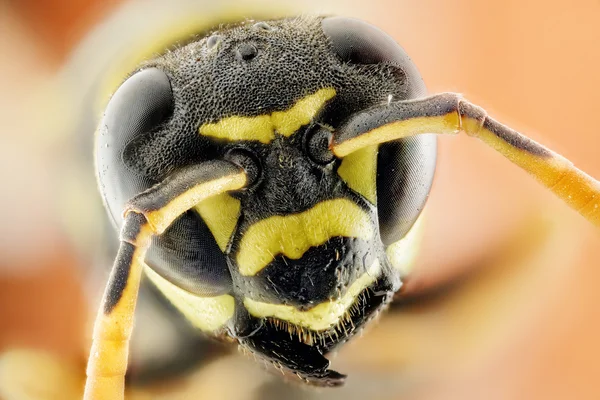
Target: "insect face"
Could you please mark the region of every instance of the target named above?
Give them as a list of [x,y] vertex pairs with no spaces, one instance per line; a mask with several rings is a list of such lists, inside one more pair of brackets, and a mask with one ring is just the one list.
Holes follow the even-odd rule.
[[596,225],[600,224],[600,184],[557,154],[487,116],[486,111],[451,92],[423,98],[424,84],[406,53],[389,37],[366,23],[343,18],[301,18],[234,26],[152,60],[126,80],[112,98],[99,128],[96,147],[98,179],[107,208],[121,232],[119,249],[95,327],[86,386],[86,398],[112,398],[122,395],[133,312],[142,271],[189,321],[206,333],[231,336],[243,349],[269,361],[279,369],[315,385],[340,385],[346,376],[330,370],[326,354],[360,330],[391,298],[400,285],[398,249],[406,248],[409,232],[421,212],[430,189],[435,163],[435,140],[429,133],[455,133],[463,131],[482,140],[533,176]]
[[435,138],[423,136],[363,149],[345,157],[336,157],[331,150],[334,131],[356,112],[397,99],[409,99],[425,92],[420,76],[401,48],[387,35],[363,22],[340,18],[300,18],[234,26],[157,58],[132,75],[113,96],[99,130],[97,145],[97,165],[99,181],[107,207],[118,227],[127,202],[136,195],[197,167],[221,159],[244,170],[247,180],[244,189],[222,193],[191,206],[153,240],[145,260],[147,274],[168,299],[198,328],[211,333],[227,333],[247,350],[272,362],[275,366],[317,385],[338,385],[345,376],[329,369],[325,354],[351,337],[380,310],[400,287],[400,274],[387,258],[385,248],[403,238],[418,217],[428,194],[435,164]]

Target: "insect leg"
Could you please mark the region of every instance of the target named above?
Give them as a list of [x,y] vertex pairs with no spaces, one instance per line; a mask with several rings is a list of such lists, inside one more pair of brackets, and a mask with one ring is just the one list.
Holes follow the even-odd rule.
[[92,345],[88,362],[84,400],[122,399],[124,395],[124,383],[127,366],[128,349],[133,325],[133,318],[145,256],[152,236],[161,234],[176,219],[185,212],[206,198],[225,192],[242,188],[246,183],[246,173],[234,165],[224,161],[212,161],[181,169],[159,184],[133,198],[126,207],[123,226],[121,231],[120,246],[95,322]]
[[335,133],[332,150],[336,156],[342,157],[366,146],[386,142],[424,133],[454,134],[462,131],[483,141],[514,163],[524,169],[555,194],[596,226],[600,226],[600,182],[575,167],[570,161],[527,137],[487,116],[485,110],[461,98],[460,94],[446,93],[421,99],[393,102],[388,105],[377,106],[356,114]]

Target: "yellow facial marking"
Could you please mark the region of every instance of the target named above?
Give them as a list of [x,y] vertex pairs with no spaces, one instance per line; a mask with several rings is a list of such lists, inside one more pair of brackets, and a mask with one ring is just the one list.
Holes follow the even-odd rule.
[[271,120],[276,131],[282,135],[288,137],[298,130],[302,126],[311,122],[312,120],[323,107],[327,101],[333,98],[337,92],[332,88],[324,88],[311,95],[307,96],[299,101],[287,111],[276,111],[271,114]]
[[298,101],[289,109],[285,111],[277,111],[272,113],[253,117],[231,116],[214,123],[208,123],[201,126],[199,130],[201,135],[233,141],[240,141],[244,140],[257,141],[266,144],[270,143],[275,137],[276,133],[288,137],[294,133],[302,126],[311,122],[328,100],[334,97],[337,92],[332,88],[324,88]]
[[272,261],[274,257],[280,254],[292,259],[299,259],[311,247],[322,245],[333,237],[340,236],[358,238],[368,240],[373,237],[374,231],[368,214],[353,202],[347,199],[335,199],[318,203],[312,208],[301,213],[283,216],[275,216],[264,219],[250,226],[242,237],[237,258],[240,274],[247,276],[254,276]]
[[205,222],[212,233],[221,251],[225,252],[230,238],[234,230],[238,220],[240,212],[240,201],[232,197],[226,193],[211,197],[197,204],[194,208],[200,215]]
[[376,186],[377,164],[378,145],[372,145],[356,151],[344,157],[338,169],[338,174],[350,188],[363,196],[373,204],[376,204]]
[[401,277],[407,276],[413,269],[415,261],[420,249],[420,244],[423,237],[424,225],[423,221],[425,212],[423,211],[406,235],[401,239],[389,245],[386,251],[387,256],[392,266],[400,272]]
[[205,124],[200,127],[200,135],[233,141],[252,140],[261,142],[268,145],[274,138],[274,127],[271,119],[271,115],[260,115],[253,117],[247,117],[233,116],[225,118],[215,123],[211,123]]
[[174,285],[159,275],[149,267],[145,267],[145,272],[148,277],[173,305],[196,327],[205,332],[214,332],[221,328],[233,317],[235,308],[234,298],[229,295],[222,295],[214,297],[202,297],[194,295]]
[[264,303],[247,298],[244,299],[244,306],[252,316],[259,318],[271,317],[286,321],[292,324],[310,329],[314,331],[320,331],[328,329],[335,325],[340,319],[349,309],[356,300],[360,293],[374,283],[380,274],[381,268],[378,259],[371,266],[366,273],[361,276],[350,286],[345,294],[338,299],[324,302],[307,311],[300,311],[292,306],[277,304]]

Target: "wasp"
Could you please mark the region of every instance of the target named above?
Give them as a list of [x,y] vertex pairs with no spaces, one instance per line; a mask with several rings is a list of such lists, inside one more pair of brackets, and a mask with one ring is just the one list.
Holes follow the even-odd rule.
[[482,140],[535,178],[596,225],[600,225],[600,183],[573,166],[568,160],[489,117],[484,110],[452,92],[428,96],[421,76],[404,50],[390,36],[363,21],[341,17],[299,17],[260,22],[249,22],[226,26],[210,35],[145,62],[124,81],[109,102],[97,132],[95,151],[98,184],[109,216],[120,233],[120,245],[94,327],[85,391],[85,399],[122,399],[134,310],[142,273],[200,331],[235,342],[242,350],[268,362],[286,375],[316,386],[340,386],[347,376],[329,368],[328,354],[357,334],[389,304],[402,285],[401,258],[396,255],[406,247],[427,200],[436,166],[436,135],[462,132]]

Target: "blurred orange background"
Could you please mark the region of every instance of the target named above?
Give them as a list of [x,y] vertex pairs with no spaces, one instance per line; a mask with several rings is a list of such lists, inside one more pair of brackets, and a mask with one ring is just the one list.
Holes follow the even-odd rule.
[[[444,296],[405,305],[344,349],[336,360],[370,378],[369,371],[408,378],[411,384],[378,391],[382,398],[425,399],[600,399],[597,378],[600,374],[600,290],[600,239],[596,230],[538,186],[530,177],[483,145],[466,137],[441,137],[438,170],[428,209],[424,239],[407,292],[416,296],[463,276],[468,276]],[[65,137],[61,129],[78,110],[68,107],[58,77],[80,41],[100,22],[122,9],[121,1],[48,0],[42,1],[0,2],[0,173],[4,188],[0,203],[0,352],[20,345],[48,350],[72,359],[80,358],[86,345],[85,326],[90,308],[83,279],[87,259],[65,227],[73,220],[94,221],[77,207],[64,214],[61,167],[65,158],[83,157],[63,145],[77,138]],[[419,68],[431,92],[456,91],[487,109],[492,116],[560,153],[593,176],[600,177],[600,129],[596,120],[600,87],[600,3],[596,0],[561,1],[543,0],[481,2],[476,0],[374,0],[366,2],[314,1],[278,5],[315,13],[332,13],[363,18],[388,32],[405,48]],[[150,5],[134,1],[140,19]]]

